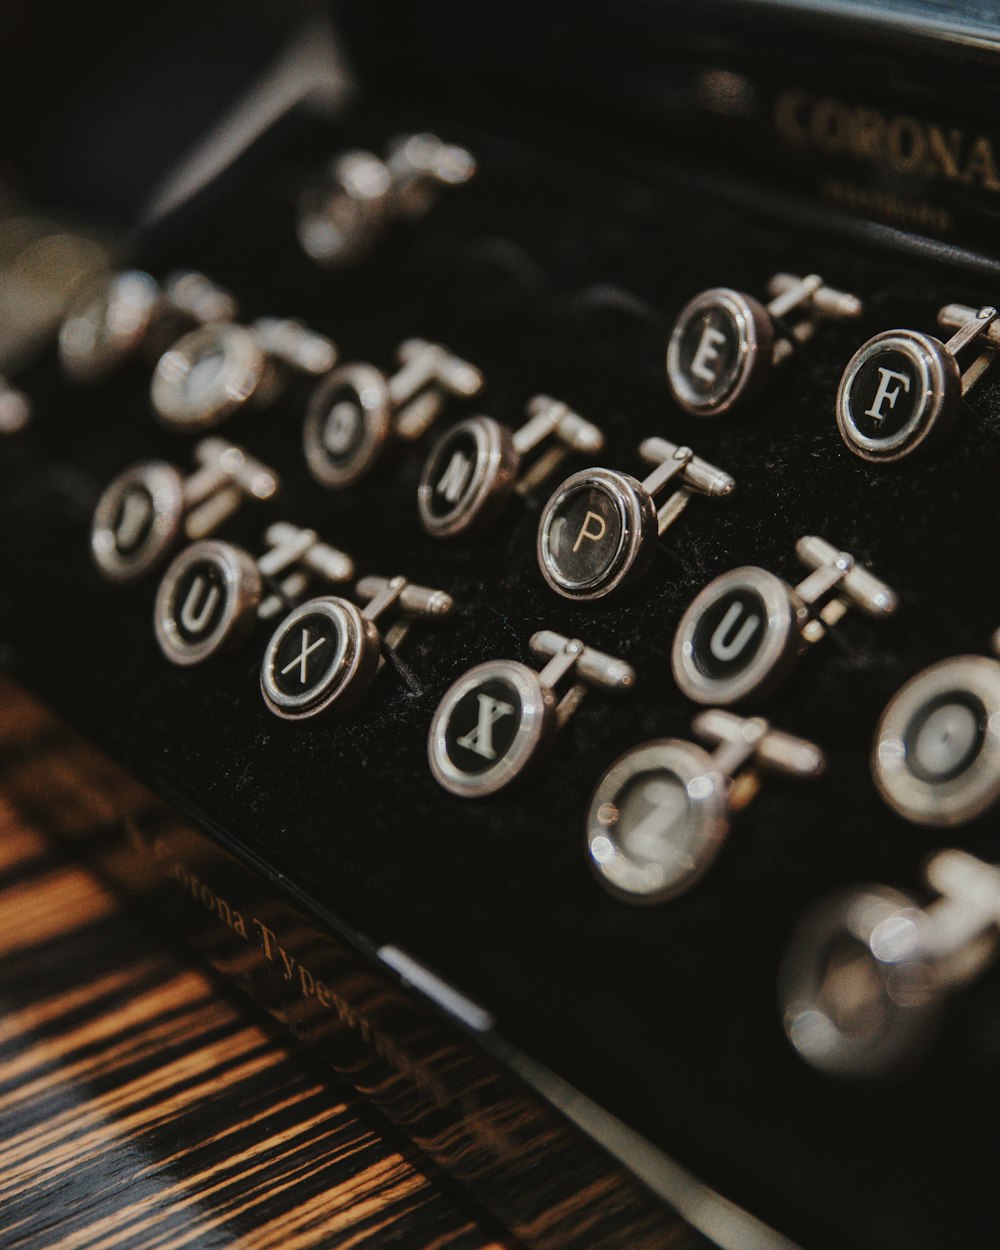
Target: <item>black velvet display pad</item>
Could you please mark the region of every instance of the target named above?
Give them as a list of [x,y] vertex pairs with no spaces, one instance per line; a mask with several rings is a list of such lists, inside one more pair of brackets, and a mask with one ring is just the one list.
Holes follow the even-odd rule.
[[[416,487],[429,440],[401,451],[362,485],[327,493],[306,474],[300,440],[306,389],[220,430],[281,472],[284,494],[270,509],[247,506],[221,535],[257,551],[270,518],[310,525],[354,556],[359,572],[404,575],[453,594],[459,609],[453,622],[414,627],[399,668],[387,665],[352,718],[283,723],[265,709],[258,686],[266,625],[237,653],[182,671],[161,656],[151,630],[156,574],[129,588],[103,582],[88,557],[89,516],[103,485],[130,462],[155,456],[188,469],[193,441],[158,427],[148,406],[148,367],[86,393],[60,383],[50,358],[24,379],[39,408],[31,431],[4,443],[0,513],[0,633],[15,669],[166,798],[288,876],[316,905],[372,940],[400,947],[496,1016],[497,1031],[628,1122],[721,1191],[805,1246],[819,1250],[932,1250],[993,1244],[995,1151],[981,1149],[979,1128],[999,1113],[1000,997],[995,969],[950,1004],[943,1035],[928,1059],[906,1079],[880,1088],[849,1087],[807,1071],[785,1041],[775,992],[779,962],[799,916],[834,887],[872,880],[921,893],[921,863],[934,848],[956,844],[992,861],[1000,855],[995,812],[948,834],[907,825],[878,799],[867,764],[874,727],[889,696],[917,670],[948,655],[984,653],[1000,618],[996,592],[1000,453],[1000,379],[989,378],[970,396],[951,438],[922,458],[871,468],[845,451],[832,417],[837,378],[854,349],[871,334],[897,325],[933,331],[940,304],[995,300],[997,292],[957,267],[629,178],[448,118],[368,113],[342,133],[303,128],[259,154],[253,169],[139,258],[158,274],[176,264],[200,266],[238,293],[245,315],[296,315],[337,341],[342,360],[393,366],[396,345],[414,335],[445,343],[484,371],[483,396],[451,407],[442,423],[479,411],[516,426],[539,391],[565,400],[607,433],[603,464],[643,476],[637,445],[651,434],[686,443],[737,480],[729,499],[695,499],[661,544],[648,575],[633,588],[594,604],[572,604],[546,588],[535,561],[535,534],[547,488],[515,503],[483,539],[434,542],[417,525]],[[775,697],[747,709],[822,746],[829,768],[818,782],[767,780],[752,806],[738,816],[715,867],[688,895],[665,905],[636,908],[607,895],[585,860],[584,819],[593,786],[621,751],[655,737],[688,738],[694,709],[670,677],[670,643],[684,608],[712,577],[746,563],[798,582],[795,539],[817,533],[867,563],[899,593],[898,614],[878,623],[853,613],[805,658]],[[639,676],[630,694],[591,693],[532,779],[479,802],[446,795],[428,772],[427,729],[444,690],[473,664],[499,657],[531,662],[528,637],[549,627],[628,660]],[[759,297],[775,271],[822,275],[866,301],[860,322],[824,328],[744,413],[712,421],[685,416],[669,399],[663,367],[671,318],[700,289],[725,284]],[[429,124],[476,152],[479,173],[418,224],[398,228],[356,273],[323,274],[296,250],[294,200],[304,172],[327,154]]]

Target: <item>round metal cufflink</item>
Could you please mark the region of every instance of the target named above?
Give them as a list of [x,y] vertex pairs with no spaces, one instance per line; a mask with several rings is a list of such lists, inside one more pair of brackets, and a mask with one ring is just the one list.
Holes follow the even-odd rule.
[[873,777],[884,800],[905,819],[924,825],[944,827],[965,823],[986,811],[1000,798],[1000,664],[995,658],[967,655],[946,659],[917,674],[898,691],[886,708],[876,731],[872,755]]
[[733,705],[748,696],[765,696],[780,684],[809,645],[821,639],[853,605],[876,620],[894,612],[897,599],[889,587],[847,553],[816,537],[803,537],[795,544],[798,557],[812,572],[794,588],[766,570],[752,566],[734,569],[713,580],[692,601],[680,621],[672,646],[672,670],[680,691],[693,701],[708,705]]
[[197,664],[247,638],[257,620],[270,620],[301,598],[315,577],[334,583],[349,580],[353,575],[353,562],[346,554],[320,541],[315,532],[284,522],[276,522],[266,530],[267,551],[258,560],[235,544],[203,539],[184,549],[169,566],[159,586],[154,609],[155,636],[165,656],[175,664],[186,666]]
[[[424,467],[418,491],[418,511],[425,530],[434,537],[448,538],[489,528],[515,493],[525,494],[558,467],[570,451],[597,455],[605,444],[601,431],[561,402],[539,394],[528,403],[529,421],[515,432],[488,416],[475,416],[450,427],[431,450]],[[524,459],[549,439],[556,442],[522,473]]]
[[275,400],[293,373],[315,377],[327,373],[336,362],[337,352],[333,342],[293,320],[261,317],[250,327],[233,323],[204,326],[185,334],[162,355],[153,374],[150,394],[154,410],[162,423],[177,430],[198,430],[220,424],[251,404],[259,408]]
[[619,898],[632,903],[657,903],[672,899],[688,891],[712,866],[728,833],[731,812],[742,808],[755,795],[760,772],[778,772],[801,778],[815,778],[824,768],[823,752],[809,742],[771,728],[765,719],[745,719],[718,708],[700,712],[691,725],[697,735],[718,747],[713,754],[694,743],[671,739],[649,742],[624,753],[607,771],[593,794],[587,819],[587,848],[591,865],[602,885]]
[[973,980],[995,956],[1000,915],[1000,870],[963,852],[948,849],[935,854],[926,866],[927,883],[939,896],[925,907],[898,891],[879,886],[863,886],[838,893],[812,909],[794,935],[778,981],[785,1033],[802,1059],[824,1074],[841,1078],[872,1079],[903,1071],[929,1046],[948,996]]
[[475,162],[471,154],[461,147],[446,144],[432,134],[406,135],[393,141],[384,161],[364,150],[349,151],[335,158],[314,185],[310,186],[300,197],[297,230],[302,248],[314,262],[332,268],[354,264],[366,257],[394,219],[422,216],[432,205],[439,188],[463,184],[475,173]]
[[33,407],[27,395],[9,383],[6,378],[0,375],[0,435],[15,434],[26,428],[32,419]]
[[205,537],[236,512],[245,498],[267,503],[279,491],[278,475],[242,449],[216,437],[198,442],[193,455],[199,467],[187,478],[165,461],[144,461],[130,467],[114,479],[100,496],[92,521],[91,548],[96,567],[108,580],[125,583],[140,577],[160,563],[183,532],[190,540]]
[[[412,584],[402,577],[387,578],[370,576],[357,583],[357,595],[367,602],[363,611],[345,599],[328,596],[314,597],[294,610],[279,625],[268,642],[261,668],[261,690],[266,705],[278,717],[297,720],[309,718],[331,709],[344,713],[363,699],[384,661],[383,650],[397,651],[415,619],[435,620],[450,615],[454,607],[452,599],[442,591]],[[383,636],[375,621],[390,609],[399,617]]]
[[[839,433],[851,453],[876,464],[900,460],[947,431],[958,414],[961,399],[977,384],[1000,350],[1000,326],[996,322],[998,311],[990,306],[977,309],[955,304],[943,307],[937,315],[940,325],[958,330],[946,344],[928,334],[903,328],[878,334],[863,345],[850,360],[841,378],[836,399],[836,420]],[[962,374],[956,358],[959,352],[983,338],[981,353]]]
[[[508,785],[538,759],[555,734],[574,713],[589,686],[622,691],[634,686],[635,672],[627,663],[551,631],[534,633],[529,644],[535,656],[549,660],[539,673],[514,660],[488,661],[469,670],[450,687],[436,710],[428,738],[428,755],[432,775],[449,793],[468,798],[485,797]],[[567,676],[575,683],[560,699],[554,688]]]
[[[736,487],[732,477],[693,454],[691,450],[660,438],[648,438],[639,446],[640,457],[657,468],[641,482],[627,473],[595,467],[568,477],[550,498],[542,514],[538,530],[537,557],[546,584],[565,598],[592,601],[610,594],[624,582],[640,577],[648,568],[654,554],[656,541],[681,514],[695,492],[714,498],[726,496]],[[675,488],[658,508],[658,500],[671,486]]]
[[[818,274],[802,277],[777,273],[767,285],[771,301],[765,306],[751,296],[729,288],[714,288],[699,293],[679,313],[668,344],[666,362],[668,383],[674,398],[681,407],[696,416],[712,417],[724,414],[758,394],[773,368],[788,358],[798,346],[806,342],[824,320],[857,318],[863,309],[858,297],[825,286]],[[790,314],[797,314],[793,324],[786,320]]]
[[484,381],[478,369],[438,345],[415,339],[405,341],[398,350],[399,370],[389,377],[368,363],[352,363],[336,369],[318,385],[308,404],[302,436],[307,464],[315,480],[329,489],[344,489],[363,479],[381,459],[394,437],[410,442],[420,438],[439,416],[449,396],[470,397],[478,393]]
[[92,384],[104,379],[141,350],[161,350],[187,326],[232,321],[238,310],[232,295],[196,271],[178,271],[167,276],[162,286],[148,273],[133,268],[106,275],[89,285],[70,307],[60,327],[58,341],[60,363],[66,375],[78,384]]

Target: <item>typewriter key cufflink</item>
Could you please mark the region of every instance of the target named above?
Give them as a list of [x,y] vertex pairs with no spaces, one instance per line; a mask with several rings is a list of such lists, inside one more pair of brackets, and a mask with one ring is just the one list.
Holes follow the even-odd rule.
[[963,852],[950,849],[935,853],[925,868],[927,883],[938,896],[922,908],[916,900],[896,890],[873,885],[843,891],[819,903],[803,920],[792,940],[780,973],[779,992],[786,1035],[802,1059],[823,1074],[840,1078],[875,1079],[906,1070],[930,1044],[949,996],[975,979],[996,956],[1000,923],[1000,869]]
[[154,370],[150,394],[155,413],[164,426],[183,431],[215,427],[250,405],[263,408],[277,398],[295,374],[316,378],[332,370],[338,356],[334,343],[294,320],[262,317],[249,326],[232,323],[205,326],[185,334],[162,355]]
[[[413,584],[405,578],[369,576],[358,581],[356,594],[367,603],[363,611],[345,599],[331,596],[314,597],[294,610],[278,626],[267,645],[261,668],[261,689],[265,703],[272,712],[283,719],[302,720],[332,709],[340,713],[352,709],[365,696],[384,661],[383,650],[397,651],[415,620],[433,621],[448,617],[454,610],[453,600],[445,592]],[[398,618],[383,635],[376,622],[390,612]]]
[[198,468],[187,478],[165,461],[144,461],[130,467],[114,479],[100,496],[92,521],[91,545],[94,561],[105,578],[115,582],[131,582],[160,563],[183,532],[190,541],[207,537],[238,510],[244,500],[267,502],[276,496],[280,482],[276,473],[242,449],[217,437],[199,441],[193,452]]
[[672,649],[672,672],[683,695],[700,704],[731,705],[751,696],[765,696],[781,683],[799,657],[853,606],[875,620],[890,615],[897,605],[894,591],[851,556],[818,537],[802,537],[796,544],[797,557],[812,571],[794,588],[764,569],[752,566],[733,569],[710,582],[692,601],[679,623]]
[[678,446],[662,438],[648,438],[639,446],[640,457],[657,467],[641,482],[627,473],[601,468],[586,469],[566,479],[549,500],[540,519],[537,543],[538,563],[546,583],[560,595],[573,600],[593,600],[606,596],[628,580],[636,579],[647,571],[655,552],[656,540],[677,520],[695,492],[714,499],[729,495],[736,486],[732,476],[695,455],[690,448]]
[[[625,662],[547,629],[531,636],[530,647],[535,656],[548,661],[539,672],[513,660],[490,660],[469,670],[449,688],[438,707],[429,733],[428,756],[433,777],[450,793],[469,798],[487,797],[509,784],[539,758],[556,733],[576,710],[589,687],[617,691],[630,690],[635,682],[634,670]],[[557,685],[565,679],[573,683],[561,697],[556,692]]]
[[[917,674],[898,691],[885,709],[877,729],[872,754],[872,773],[883,799],[901,816],[920,825],[944,827],[960,824],[978,817],[1000,799],[1000,660],[983,656],[967,655],[948,658]],[[994,636],[993,646],[1000,654],[1000,637]]]
[[675,739],[658,740],[635,747],[619,758],[604,775],[593,794],[587,819],[587,846],[591,865],[601,883],[615,896],[632,903],[659,903],[684,894],[705,874],[715,860],[729,831],[731,814],[746,805],[758,791],[760,775],[769,771],[809,780],[822,774],[824,754],[809,742],[773,728],[762,718],[744,719],[720,708],[700,712],[691,724],[695,735],[717,747],[713,754],[693,743]]
[[239,311],[233,296],[199,272],[188,270],[173,272],[160,284],[149,274],[135,268],[109,274],[89,285],[69,309],[59,329],[58,342],[59,360],[66,375],[77,384],[94,384],[110,375],[141,350],[161,350],[187,327],[232,321]]
[[298,235],[302,248],[314,262],[332,268],[354,264],[368,255],[393,220],[421,216],[430,209],[440,189],[465,183],[474,175],[476,166],[472,155],[462,147],[446,144],[433,134],[422,133],[398,138],[391,145],[384,161],[366,150],[344,152],[332,162],[323,176],[303,193],[299,200]]
[[0,373],[0,436],[17,434],[29,425],[33,416],[33,404],[26,394],[11,384],[4,376]]
[[[569,452],[596,455],[603,449],[604,439],[600,430],[561,402],[540,394],[528,403],[529,420],[515,431],[488,416],[476,416],[455,424],[439,439],[426,460],[418,491],[418,510],[424,529],[433,537],[448,538],[489,528],[516,492],[524,494],[557,469]],[[525,459],[547,441],[554,443],[523,470]]]
[[449,397],[474,397],[484,385],[481,372],[440,345],[413,338],[404,342],[398,350],[399,370],[389,377],[368,363],[349,363],[331,372],[314,391],[308,405],[302,434],[307,464],[314,478],[328,489],[344,489],[363,479],[381,459],[394,437],[408,442],[420,438],[440,415]]
[[676,320],[667,348],[667,379],[675,401],[686,411],[696,416],[711,417],[722,415],[753,397],[763,387],[773,367],[780,364],[813,335],[823,320],[858,318],[863,305],[856,296],[825,286],[818,274],[802,277],[777,273],[767,285],[771,300],[766,306],[750,296],[730,288],[714,288],[701,292],[684,307]]
[[286,522],[273,523],[266,531],[267,551],[256,560],[241,546],[209,539],[197,541],[182,551],[169,566],[158,589],[154,612],[155,636],[165,656],[175,664],[186,666],[197,664],[247,638],[257,620],[270,620],[302,598],[308,587],[317,578],[333,583],[350,580],[355,570],[350,556],[321,541],[315,532]]
[[[1000,328],[995,307],[973,308],[952,303],[939,310],[938,323],[957,332],[945,343],[928,334],[903,328],[880,333],[863,345],[850,360],[840,381],[836,401],[836,422],[841,437],[851,453],[870,462],[885,463],[900,460],[949,430],[959,412],[961,399],[973,388],[996,359],[1000,348]],[[970,345],[980,349],[980,353],[962,373],[957,362],[958,353]]]

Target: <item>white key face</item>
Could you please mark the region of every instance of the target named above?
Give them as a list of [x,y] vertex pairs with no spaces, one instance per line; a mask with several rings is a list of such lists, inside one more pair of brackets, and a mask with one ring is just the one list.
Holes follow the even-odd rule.
[[464,532],[476,524],[488,502],[499,471],[500,455],[496,423],[487,418],[471,418],[446,431],[435,445],[425,463],[418,493],[418,505],[422,522],[427,531],[437,537],[450,536]]
[[275,630],[266,648],[261,669],[262,692],[269,707],[278,715],[288,718],[312,715],[335,704],[342,708],[363,694],[375,672],[378,656],[377,636],[367,651],[359,627],[363,619],[356,608],[342,600],[321,597],[309,601],[293,611]]
[[885,801],[907,820],[930,826],[957,826],[978,817],[1000,799],[1000,663],[984,656],[964,655],[943,660],[915,675],[889,700],[876,732],[872,760],[873,777]]
[[462,497],[466,490],[473,467],[473,460],[461,451],[456,450],[453,454],[444,473],[439,480],[437,486],[437,492],[452,505],[456,504]]
[[918,767],[930,775],[947,775],[967,760],[982,737],[979,720],[972,709],[966,705],[951,703],[935,709],[922,724],[912,744],[913,758]]
[[353,448],[359,437],[363,416],[356,404],[348,400],[341,400],[332,406],[323,428],[323,442],[330,454],[336,457],[345,456]]
[[123,497],[118,515],[115,521],[114,535],[117,548],[123,555],[133,552],[144,540],[148,533],[153,518],[154,504],[149,492],[144,486],[137,486],[127,491]]
[[503,701],[480,691],[476,696],[477,712],[475,725],[471,730],[455,739],[458,746],[474,753],[489,761],[495,760],[498,753],[494,745],[494,725],[503,718],[513,716],[516,710],[514,703]]
[[619,796],[618,839],[624,851],[636,862],[669,865],[689,857],[692,834],[690,805],[685,787],[674,774],[667,772],[652,772],[639,775],[626,786]]
[[310,657],[316,652],[328,645],[329,640],[326,636],[312,637],[308,627],[302,627],[298,633],[298,651],[278,671],[282,677],[289,677],[293,683],[297,681],[300,686],[307,687],[310,683]]
[[185,380],[184,386],[186,399],[191,405],[197,405],[214,394],[218,388],[226,366],[226,356],[223,350],[218,349],[204,353],[192,365]]
[[199,635],[206,629],[221,599],[221,591],[218,585],[212,584],[202,575],[194,578],[188,587],[181,606],[178,619],[182,628],[193,635]]

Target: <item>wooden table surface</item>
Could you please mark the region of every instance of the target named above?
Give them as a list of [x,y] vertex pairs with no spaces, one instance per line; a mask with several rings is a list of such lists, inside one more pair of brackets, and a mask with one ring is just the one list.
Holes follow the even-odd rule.
[[33,744],[44,754],[48,720],[36,704],[0,681],[0,1248],[84,1250],[251,1247],[255,1250],[337,1247],[430,1250],[514,1250],[512,1241],[333,1074],[244,1000],[235,998],[203,966],[49,840],[13,799],[12,769],[38,766]]

